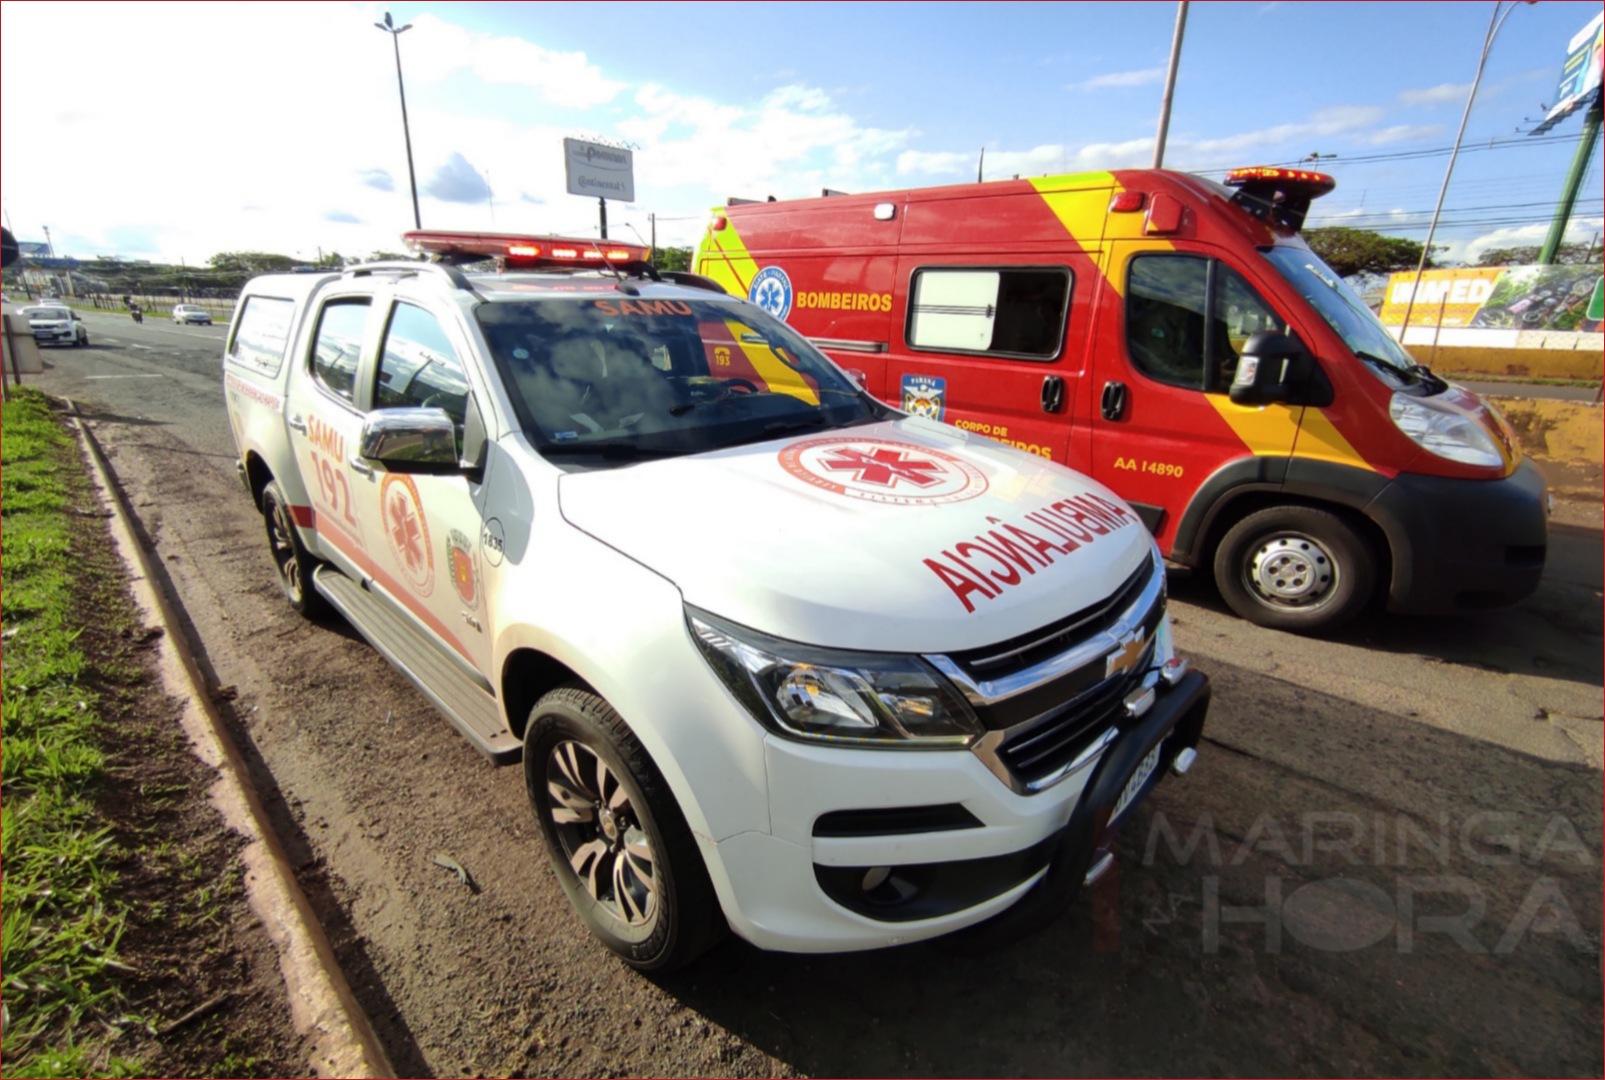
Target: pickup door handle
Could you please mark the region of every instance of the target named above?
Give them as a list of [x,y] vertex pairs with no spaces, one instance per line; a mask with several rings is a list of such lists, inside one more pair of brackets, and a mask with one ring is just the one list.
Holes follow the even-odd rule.
[[348,466],[354,471],[361,475],[372,477],[375,473],[375,469],[363,459],[355,455],[348,456]]
[[302,434],[308,434],[308,426],[300,415],[289,418],[288,422],[288,426],[292,429]]
[[1123,382],[1112,380],[1105,383],[1102,393],[1101,402],[1101,414],[1106,420],[1117,421],[1123,417],[1126,407],[1128,397],[1127,388]]
[[1049,375],[1044,378],[1041,390],[1041,406],[1043,411],[1049,413],[1056,413],[1062,408],[1064,399],[1064,386],[1063,379],[1057,375]]

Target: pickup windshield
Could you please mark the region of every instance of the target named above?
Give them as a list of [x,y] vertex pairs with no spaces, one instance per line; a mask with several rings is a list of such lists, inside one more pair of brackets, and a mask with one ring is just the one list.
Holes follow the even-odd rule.
[[1278,245],[1264,251],[1265,257],[1314,308],[1356,356],[1403,384],[1411,385],[1423,381],[1422,370],[1346,282],[1311,250],[1301,245]]
[[555,457],[593,457],[602,462],[693,453],[762,440],[795,431],[823,430],[865,423],[890,415],[795,332],[753,307],[735,301],[650,299],[608,294],[602,296],[493,302],[478,306],[475,314],[528,435],[543,454]]

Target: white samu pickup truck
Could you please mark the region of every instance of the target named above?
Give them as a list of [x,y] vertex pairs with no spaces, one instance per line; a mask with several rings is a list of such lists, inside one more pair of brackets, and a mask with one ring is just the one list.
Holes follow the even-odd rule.
[[496,762],[522,761],[536,820],[563,888],[589,929],[636,968],[661,970],[689,962],[728,929],[762,948],[793,951],[860,950],[933,937],[1009,914],[1004,926],[1038,922],[1110,866],[1113,836],[1160,777],[1191,766],[1209,702],[1208,681],[1173,654],[1162,559],[1132,510],[1103,486],[1054,463],[878,403],[798,333],[703,278],[654,272],[640,248],[603,241],[417,232],[406,239],[431,260],[255,278],[243,291],[227,340],[223,382],[243,480],[261,513],[285,595],[304,614],[333,607],[416,685],[467,739]]

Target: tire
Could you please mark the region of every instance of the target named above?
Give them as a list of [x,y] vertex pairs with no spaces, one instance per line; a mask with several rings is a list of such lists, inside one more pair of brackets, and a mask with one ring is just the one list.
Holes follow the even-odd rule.
[[560,885],[588,930],[633,967],[646,972],[667,972],[690,963],[718,941],[726,928],[700,852],[667,785],[630,729],[606,700],[579,686],[563,686],[544,695],[531,710],[524,740],[524,771],[530,800]]
[[270,481],[261,495],[261,510],[269,544],[281,587],[290,605],[303,616],[314,618],[324,615],[328,609],[327,603],[313,585],[312,574],[318,562],[304,547],[295,529],[289,510],[289,503],[276,481]]
[[1309,634],[1330,632],[1353,619],[1371,602],[1376,582],[1376,554],[1366,538],[1337,513],[1304,505],[1266,508],[1246,516],[1227,531],[1216,549],[1213,568],[1216,585],[1228,605],[1239,615],[1261,626]]

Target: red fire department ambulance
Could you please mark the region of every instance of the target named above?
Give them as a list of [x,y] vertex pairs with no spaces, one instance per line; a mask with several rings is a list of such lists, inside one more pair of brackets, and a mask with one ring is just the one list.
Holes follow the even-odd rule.
[[1445,611],[1513,603],[1535,589],[1545,559],[1547,502],[1544,479],[1521,455],[1510,427],[1490,404],[1417,365],[1357,296],[1298,236],[1310,201],[1333,188],[1331,177],[1302,170],[1252,168],[1233,171],[1223,185],[1196,176],[1159,170],[1116,171],[780,202],[732,201],[714,212],[692,267],[799,329],[875,395],[901,408],[1066,464],[1107,484],[1138,509],[1170,561],[1212,571],[1224,597],[1238,614],[1265,625],[1309,632],[1335,627],[1381,597],[1393,611]]

